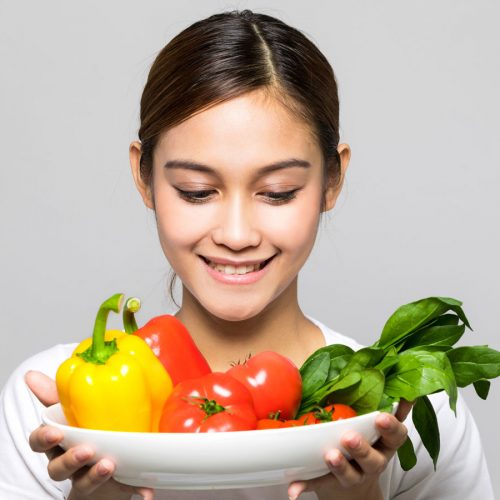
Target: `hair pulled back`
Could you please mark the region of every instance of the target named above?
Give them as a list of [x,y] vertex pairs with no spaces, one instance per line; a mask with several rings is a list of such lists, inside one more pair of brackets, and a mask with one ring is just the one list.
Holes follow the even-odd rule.
[[257,89],[266,90],[299,118],[309,124],[322,150],[325,174],[325,181],[330,178],[338,179],[340,166],[337,151],[339,139],[339,106],[337,86],[332,68],[327,59],[305,35],[276,18],[247,10],[239,11],[235,10],[216,14],[192,24],[172,39],[160,52],[151,67],[141,100],[139,138],[141,142],[141,175],[143,180],[149,184],[152,178],[152,160],[155,147],[161,134],[206,108]]
[[[298,118],[308,124],[322,151],[323,163],[323,208],[328,183],[337,183],[340,178],[340,161],[337,149],[339,141],[339,106],[337,86],[333,70],[325,56],[303,33],[276,18],[246,9],[218,13],[192,24],[177,35],[160,51],[151,67],[141,100],[139,138],[141,142],[140,172],[142,180],[152,187],[153,153],[162,133],[207,108],[255,90],[263,90],[276,99]],[[175,279],[175,273],[170,283],[171,296]]]

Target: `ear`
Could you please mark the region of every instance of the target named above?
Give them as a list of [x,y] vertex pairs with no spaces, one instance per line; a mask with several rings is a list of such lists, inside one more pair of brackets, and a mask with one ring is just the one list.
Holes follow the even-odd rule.
[[342,188],[346,171],[348,167],[351,155],[351,150],[348,144],[339,144],[337,149],[340,159],[340,174],[338,179],[331,179],[327,188],[325,195],[325,212],[333,209],[335,205]]
[[154,210],[153,198],[150,187],[144,182],[141,176],[140,170],[141,150],[141,144],[138,140],[131,143],[129,150],[130,163],[135,184],[142,198],[145,205],[150,209]]

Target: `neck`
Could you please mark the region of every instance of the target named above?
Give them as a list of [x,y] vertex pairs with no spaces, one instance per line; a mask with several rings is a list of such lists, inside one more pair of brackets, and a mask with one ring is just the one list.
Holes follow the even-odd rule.
[[243,361],[248,355],[267,350],[272,350],[288,357],[299,366],[315,349],[324,345],[322,333],[305,317],[299,306],[297,298],[297,278],[284,292],[257,315],[241,321],[228,321],[215,316],[205,309],[187,289],[183,288],[182,306],[176,315],[188,329],[198,347],[209,363],[213,371],[225,371],[230,367],[232,362]]

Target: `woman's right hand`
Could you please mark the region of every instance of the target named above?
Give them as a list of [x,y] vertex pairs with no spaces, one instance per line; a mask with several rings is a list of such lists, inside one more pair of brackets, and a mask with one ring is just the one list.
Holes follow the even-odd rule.
[[[120,499],[128,500],[132,494],[138,494],[147,500],[153,500],[154,490],[147,488],[137,488],[119,483],[111,478],[114,471],[114,464],[111,460],[104,458],[93,465],[88,465],[94,457],[94,452],[89,446],[81,445],[65,450],[57,445],[63,440],[63,434],[58,428],[42,425],[30,433],[29,442],[32,451],[45,453],[49,459],[48,470],[49,476],[56,481],[72,479],[72,488],[68,500],[91,499],[97,500]],[[25,374],[25,380],[28,386],[43,405],[48,406],[59,402],[55,381],[40,372],[30,371]]]

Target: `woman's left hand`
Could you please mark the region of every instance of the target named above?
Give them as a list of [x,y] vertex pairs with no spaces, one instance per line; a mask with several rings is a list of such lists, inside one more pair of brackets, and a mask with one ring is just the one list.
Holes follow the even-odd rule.
[[340,450],[335,449],[329,450],[325,456],[325,460],[330,470],[329,474],[310,480],[291,483],[288,489],[289,499],[295,499],[302,493],[306,491],[312,491],[316,492],[320,500],[352,500],[356,499],[371,500],[384,500],[379,484],[379,478],[398,448],[405,442],[407,435],[407,428],[402,422],[408,414],[412,406],[409,402],[401,401],[395,416],[387,413],[381,413],[376,420],[376,425],[380,435],[379,440],[371,446],[358,432],[348,432],[342,438],[342,446],[348,451],[353,459],[347,460]]

